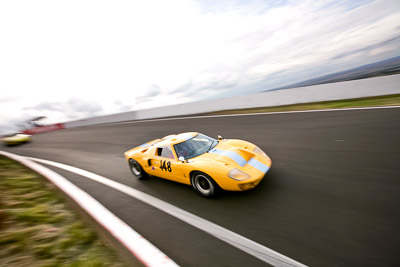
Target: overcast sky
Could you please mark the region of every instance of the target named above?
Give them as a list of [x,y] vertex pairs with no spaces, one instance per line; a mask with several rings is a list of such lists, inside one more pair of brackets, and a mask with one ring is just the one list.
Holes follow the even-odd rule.
[[0,1],[0,133],[15,129],[15,124],[36,116],[47,116],[49,122],[62,122],[100,115],[262,91],[389,58],[400,55],[400,0],[354,1],[329,0],[279,1],[246,0],[228,1],[199,0],[93,1],[30,1],[24,1]]

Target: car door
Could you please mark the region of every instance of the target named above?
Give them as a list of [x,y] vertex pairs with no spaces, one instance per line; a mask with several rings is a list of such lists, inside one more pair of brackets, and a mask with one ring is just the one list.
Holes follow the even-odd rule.
[[170,145],[156,147],[154,156],[151,162],[151,168],[152,172],[151,174],[167,179],[179,182],[183,182],[182,171],[180,167],[182,163],[178,161],[174,154]]

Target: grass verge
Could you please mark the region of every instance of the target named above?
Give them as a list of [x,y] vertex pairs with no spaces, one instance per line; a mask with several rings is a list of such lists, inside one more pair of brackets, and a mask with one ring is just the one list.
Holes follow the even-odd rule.
[[0,266],[88,266],[92,267],[103,266],[125,266],[112,250],[101,241],[93,230],[85,226],[84,222],[79,218],[78,213],[70,210],[63,200],[55,191],[51,190],[49,182],[43,177],[22,165],[5,157],[0,156]]
[[220,111],[209,113],[206,114],[208,115],[239,114],[254,113],[274,112],[291,111],[313,110],[326,109],[352,108],[359,107],[386,106],[391,106],[400,105],[400,94],[395,94],[393,95],[371,97],[352,99],[329,101],[310,103],[289,105],[270,107],[253,108],[245,109],[240,109]]

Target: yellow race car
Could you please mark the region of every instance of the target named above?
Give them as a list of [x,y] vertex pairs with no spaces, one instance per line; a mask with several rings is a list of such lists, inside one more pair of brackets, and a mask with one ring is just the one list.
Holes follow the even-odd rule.
[[3,134],[1,141],[2,139],[3,144],[11,146],[12,145],[16,145],[29,142],[31,141],[31,135],[24,134],[19,132],[15,132],[17,133],[12,133],[4,135]]
[[190,185],[203,197],[211,197],[215,195],[220,188],[224,190],[233,191],[242,191],[251,189],[257,186],[264,177],[271,165],[271,159],[259,148],[255,145],[246,141],[234,139],[223,139],[220,135],[217,140],[209,137],[203,134],[195,132],[189,132],[174,135],[170,135],[162,138],[151,141],[125,152],[124,154],[132,173],[136,178],[141,179],[145,178],[149,175],[155,176]]

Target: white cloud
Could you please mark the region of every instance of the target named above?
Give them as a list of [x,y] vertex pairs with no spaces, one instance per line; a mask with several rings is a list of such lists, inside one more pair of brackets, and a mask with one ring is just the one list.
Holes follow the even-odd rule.
[[[1,96],[0,119],[4,122],[11,123],[17,119],[35,114],[47,116],[60,121],[94,114],[78,110],[81,106],[68,104],[71,98],[80,103],[96,103],[102,108],[95,113],[100,115],[135,109],[139,109],[262,90],[384,59],[391,56],[398,56],[400,20],[400,2],[387,0],[367,1],[281,1],[264,3],[260,1],[236,2],[225,1],[218,3],[208,1],[174,0],[167,1],[151,0],[141,1],[0,1],[0,80]],[[27,114],[26,107],[36,107],[48,103],[58,103],[60,110],[32,110]]]

